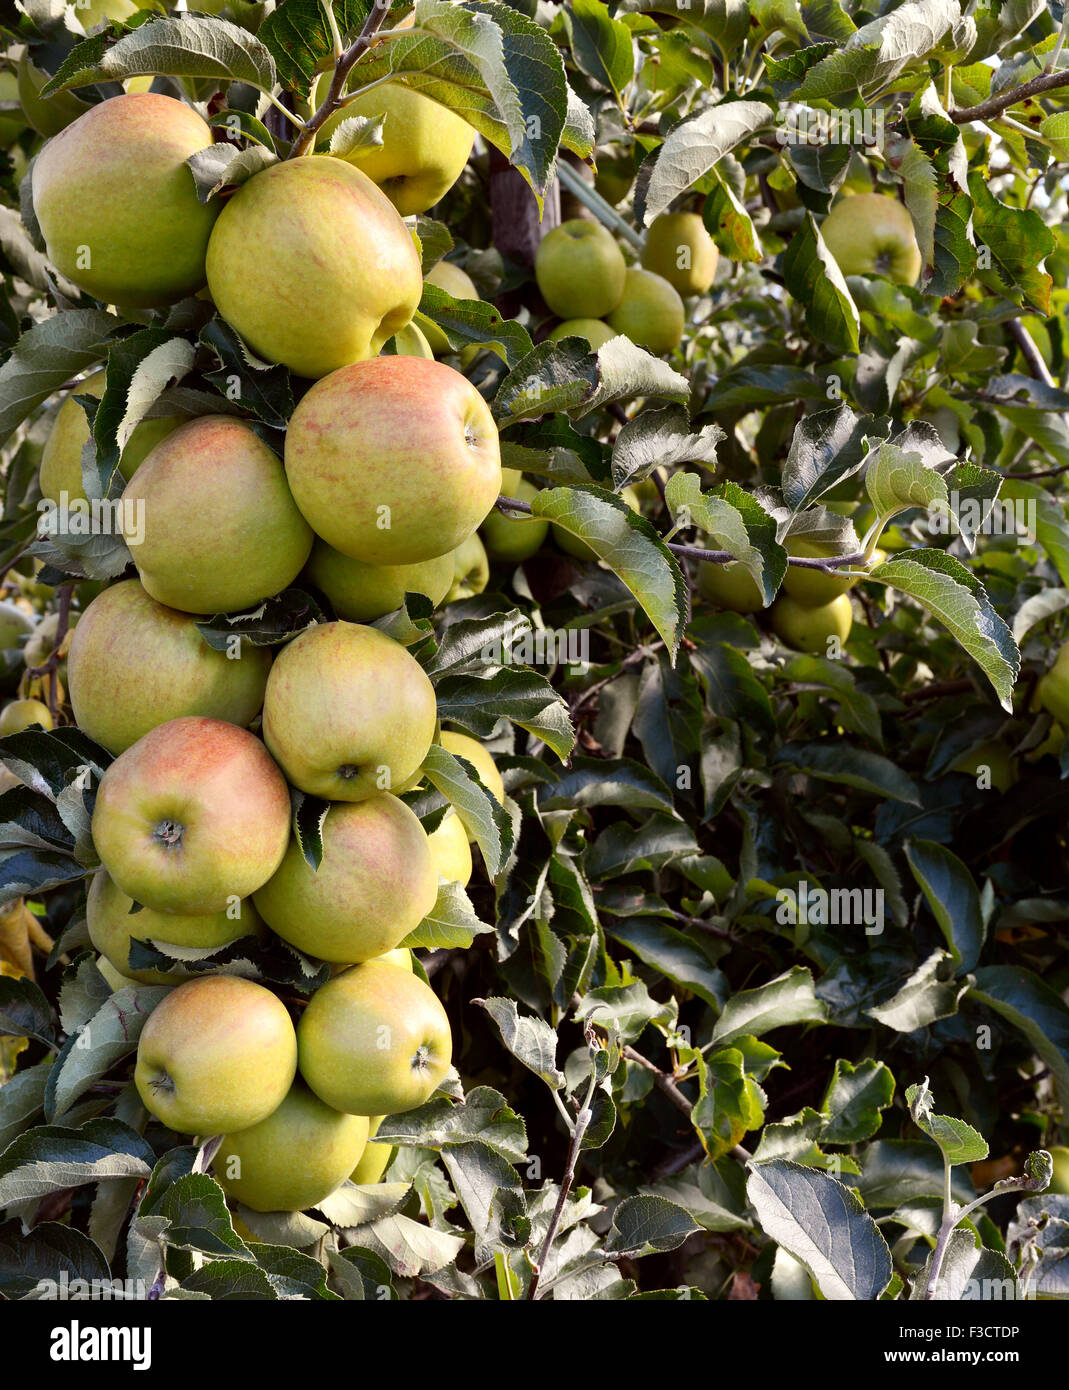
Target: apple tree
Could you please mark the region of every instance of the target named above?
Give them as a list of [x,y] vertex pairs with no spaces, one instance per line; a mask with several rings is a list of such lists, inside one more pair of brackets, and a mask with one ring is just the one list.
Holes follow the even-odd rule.
[[0,1295],[40,1299],[62,1280],[127,1281],[134,1298],[950,1300],[1068,1296],[1057,1232],[1069,1218],[1069,957],[1064,947],[1069,796],[1068,244],[1069,16],[1035,0],[776,0],[215,0],[210,4],[20,0],[0,27],[0,464],[0,682]]

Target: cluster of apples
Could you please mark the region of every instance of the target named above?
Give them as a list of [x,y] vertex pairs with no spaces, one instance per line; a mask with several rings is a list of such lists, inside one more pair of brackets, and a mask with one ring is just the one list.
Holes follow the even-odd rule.
[[[114,756],[97,791],[91,830],[101,865],[87,896],[88,931],[111,983],[174,984],[142,1031],[134,1080],[148,1111],[179,1133],[225,1136],[214,1169],[227,1191],[256,1210],[298,1210],[320,1201],[352,1173],[372,1182],[386,1160],[364,1149],[380,1118],[424,1103],[447,1074],[452,1050],[448,1017],[400,944],[434,907],[441,879],[467,883],[473,867],[467,830],[451,810],[431,836],[398,794],[414,786],[434,740],[467,758],[499,801],[505,793],[491,758],[475,740],[439,729],[433,685],[407,648],[367,623],[397,608],[408,591],[442,602],[455,587],[457,559],[502,490],[497,430],[483,398],[460,373],[428,356],[376,355],[409,322],[423,292],[419,255],[398,210],[442,193],[391,173],[377,149],[385,192],[356,164],[320,153],[275,164],[252,178],[223,206],[199,203],[186,159],[213,139],[203,119],[183,103],[152,93],[129,93],[93,106],[46,144],[33,167],[33,201],[51,259],[60,271],[103,302],[139,308],[170,304],[207,286],[215,305],[256,353],[312,380],[290,419],[280,453],[239,414],[143,419],[121,453],[123,531],[138,572],[94,596],[71,635],[66,672],[75,722]],[[293,1024],[289,1008],[265,985],[224,973],[137,969],[130,942],[147,939],[172,960],[194,961],[232,941],[268,932],[334,968]],[[278,653],[238,639],[218,651],[197,630],[198,617],[250,608],[281,592],[304,572],[332,601],[338,620],[308,627]],[[41,461],[42,494],[84,496],[81,455],[90,435],[84,410],[71,397],[60,407]],[[321,863],[313,870],[291,830],[291,792],[325,798]],[[97,372],[70,393],[102,395],[105,375]],[[472,146],[468,142],[439,181],[456,179]]]

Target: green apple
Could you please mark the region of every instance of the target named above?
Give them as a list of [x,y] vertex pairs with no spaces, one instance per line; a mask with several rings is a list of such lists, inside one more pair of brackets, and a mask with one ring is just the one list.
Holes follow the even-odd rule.
[[150,1014],[140,1034],[134,1078],[141,1100],[150,1113],[177,1133],[215,1135],[245,1129],[268,1117],[284,1100],[296,1075],[297,1043],[289,1013],[278,997],[262,986],[241,977],[219,974],[189,980],[168,993]]
[[140,6],[129,0],[68,0],[67,8],[72,9],[87,33],[109,21],[124,21],[138,13]]
[[1060,758],[1065,741],[1065,730],[1058,722],[1053,721],[1045,740],[1024,755],[1027,762],[1034,762],[1046,756]]
[[364,173],[347,162],[322,155],[279,161],[247,181],[227,203],[216,224],[207,251],[207,283],[218,310],[258,356],[284,364],[300,376],[316,378],[377,354],[385,342],[410,322],[422,294],[421,266],[412,238],[391,202]]
[[1053,1146],[1048,1150],[1053,1160],[1053,1172],[1050,1186],[1048,1192],[1059,1195],[1069,1195],[1069,1147],[1063,1146]]
[[137,982],[116,969],[104,955],[98,955],[95,961],[96,967],[107,982],[113,992],[126,988]]
[[329,980],[313,994],[297,1026],[299,1069],[310,1088],[328,1105],[345,1113],[371,1116],[402,1113],[423,1104],[444,1080],[451,1062],[451,1032],[446,1013],[433,991],[418,976],[374,960],[358,964]]
[[895,199],[875,193],[864,193],[839,198],[820,228],[822,239],[844,275],[884,275],[901,285],[915,285],[922,268],[922,259],[909,211]]
[[[856,584],[858,578],[845,571],[828,572],[788,565],[782,587],[785,593],[800,603],[813,607],[822,606],[831,602]],[[849,553],[839,549],[833,544],[789,535],[784,542],[788,554],[808,558],[829,558],[837,554]]]
[[539,244],[535,259],[535,274],[539,290],[548,308],[559,318],[577,317],[601,319],[615,309],[624,293],[626,266],[622,253],[610,233],[599,223],[577,218],[565,222],[548,233]]
[[182,948],[208,949],[221,947],[241,938],[260,933],[260,918],[250,901],[239,901],[225,911],[203,915],[163,913],[144,907],[135,913],[133,900],[119,889],[104,869],[94,875],[87,895],[86,910],[89,938],[95,948],[125,977],[146,984],[180,983],[188,977],[185,973],[133,968],[130,963],[130,942],[134,938]]
[[[591,561],[598,559],[595,553],[585,542],[562,526],[553,523],[552,527],[554,540],[560,549],[577,559]],[[619,495],[633,513],[641,514],[641,507],[638,495],[633,487],[627,486]]]
[[706,294],[714,281],[719,253],[700,216],[695,213],[663,213],[649,226],[642,254],[642,266],[668,281],[682,297]]
[[[425,282],[441,289],[455,299],[479,300],[480,296],[478,290],[468,274],[460,267],[451,262],[438,261],[425,276]],[[428,325],[426,336],[434,354],[439,357],[452,351],[449,343],[442,330],[435,325]]]
[[[51,75],[33,64],[27,51],[19,60],[17,79],[17,94],[27,121],[36,132],[46,137],[52,137],[91,108],[88,104],[69,91],[46,98],[40,97],[40,90],[51,79]],[[8,73],[0,77],[0,95],[7,90]]]
[[587,341],[592,351],[596,351],[606,342],[618,335],[614,329],[600,319],[590,318],[574,318],[565,320],[556,326],[547,336],[548,341],[557,342],[569,337],[580,337]]
[[628,268],[623,295],[617,307],[607,315],[607,322],[616,333],[625,335],[633,342],[653,353],[664,354],[672,352],[682,340],[685,322],[685,312],[683,302],[675,288],[664,278],[646,269]]
[[439,826],[427,837],[437,872],[446,882],[456,882],[465,888],[470,880],[473,869],[473,863],[469,839],[463,824],[454,811],[448,810]]
[[698,564],[698,592],[706,599],[731,613],[758,613],[766,604],[756,580],[746,567],[736,561],[730,564]]
[[471,382],[447,365],[418,358],[393,356],[353,364],[316,383],[301,400],[289,422],[285,447],[286,472],[296,504],[317,535],[339,551],[373,565],[414,564],[453,551],[476,529],[493,506],[500,491],[501,469],[497,427],[486,403]]
[[318,1204],[343,1184],[364,1153],[368,1135],[367,1117],[340,1113],[324,1104],[298,1080],[278,1107],[259,1123],[226,1135],[212,1162],[212,1172],[228,1195],[255,1211],[301,1211]]
[[433,739],[437,716],[434,688],[421,666],[401,645],[375,628],[340,621],[310,627],[284,647],[274,662],[268,681],[263,714],[263,738],[292,783],[304,792],[331,800],[359,802],[379,792],[402,787],[421,766]]
[[1060,725],[1069,725],[1069,641],[1060,648],[1050,670],[1040,678],[1036,688],[1036,696],[1040,705],[1049,712]]
[[950,770],[965,773],[975,778],[983,776],[988,786],[1004,794],[1018,779],[1016,765],[1007,748],[996,740],[989,740],[979,744],[954,762]]
[[163,94],[143,93],[118,95],[94,106],[52,138],[37,157],[32,174],[33,205],[52,262],[60,272],[100,301],[146,308],[171,303],[196,292],[205,282],[205,259],[209,238],[218,213],[218,200],[201,203],[186,159],[213,143],[209,126],[193,109]]
[[823,606],[805,606],[788,595],[777,597],[770,610],[770,619],[773,629],[785,643],[801,651],[816,655],[827,656],[829,639],[836,638],[841,645],[845,643],[852,627],[853,615],[849,595],[843,594]]
[[371,1137],[377,1133],[385,1116],[378,1116],[369,1118],[369,1139],[359,1162],[350,1175],[350,1181],[357,1185],[371,1185],[380,1181],[393,1156],[395,1146],[388,1144],[371,1142]]
[[150,731],[108,766],[99,786],[92,818],[92,837],[101,862],[122,891],[141,904],[162,912],[206,914],[219,912],[263,886],[281,863],[290,835],[290,797],[284,779],[261,742],[245,729],[210,718],[190,717],[172,720]]
[[430,360],[435,356],[428,337],[415,322],[411,322],[398,331],[391,340],[394,346],[394,354],[400,356],[420,357]]
[[621,156],[603,155],[599,153],[597,157],[597,173],[595,179],[595,190],[611,205],[616,206],[626,197],[634,181],[635,169],[633,159],[628,155]]
[[187,613],[211,614],[241,610],[281,591],[297,577],[310,553],[314,535],[291,496],[283,468],[275,452],[243,421],[231,416],[202,416],[170,433],[142,463],[123,491],[122,526],[143,586],[158,602]]
[[135,579],[112,585],[91,602],[74,631],[66,664],[71,704],[78,727],[114,755],[122,752],[154,727],[180,716],[202,715],[243,726],[249,725],[261,709],[271,660],[270,649],[239,640],[228,651],[215,650],[202,636],[193,617],[157,603]]
[[319,959],[337,963],[355,963],[377,957],[399,945],[433,909],[437,896],[437,872],[427,836],[414,812],[394,795],[378,794],[356,803],[341,803],[331,806],[322,824],[322,859],[316,869],[309,865],[299,842],[294,837],[276,873],[253,897],[264,920],[284,941]]
[[9,650],[18,646],[20,638],[34,631],[35,624],[31,614],[7,601],[0,601],[0,650]]
[[0,737],[18,733],[33,725],[40,725],[46,730],[53,729],[53,720],[48,706],[38,699],[18,699],[7,704],[0,713]]
[[[476,131],[458,114],[399,82],[390,82],[361,94],[350,101],[320,129],[320,138],[329,144],[329,137],[341,122],[352,117],[384,117],[382,145],[362,145],[343,157],[373,180],[390,199],[402,216],[424,213],[438,202],[458,180],[471,154]],[[318,83],[316,101],[324,98],[331,74],[323,74]]]
[[[521,514],[505,514],[493,508],[483,522],[480,531],[488,558],[492,561],[518,563],[527,559],[539,550],[549,530],[549,521]],[[538,495],[540,489],[521,478],[512,489],[501,488],[504,494],[529,503]]]
[[401,608],[406,592],[426,595],[436,607],[443,601],[454,580],[454,559],[451,553],[411,565],[371,565],[343,554],[317,538],[306,569],[307,577],[327,596],[339,618],[358,623],[367,623]]
[[454,581],[446,597],[446,604],[473,597],[483,592],[488,584],[490,574],[489,563],[483,543],[478,533],[474,533],[453,552],[454,570]]
[[391,964],[411,973],[414,971],[413,956],[412,951],[405,947],[395,947],[375,958],[381,962]]

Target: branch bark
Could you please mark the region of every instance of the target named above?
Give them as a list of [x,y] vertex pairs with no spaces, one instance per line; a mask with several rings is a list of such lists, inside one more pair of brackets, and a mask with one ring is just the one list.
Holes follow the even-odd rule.
[[1021,86],[999,94],[973,106],[949,112],[950,119],[958,125],[976,121],[986,121],[994,118],[1010,107],[1045,92],[1069,85],[1069,69],[1056,72],[1044,73]]
[[348,77],[353,67],[371,46],[389,13],[389,0],[374,0],[373,6],[357,38],[342,55],[336,64],[326,99],[314,113],[292,144],[288,158],[300,157],[313,145],[317,132],[330,117],[343,106],[342,98]]

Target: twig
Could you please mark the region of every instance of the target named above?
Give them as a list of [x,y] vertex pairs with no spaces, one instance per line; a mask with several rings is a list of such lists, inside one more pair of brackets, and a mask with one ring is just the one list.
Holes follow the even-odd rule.
[[1029,367],[1032,376],[1048,387],[1055,387],[1056,384],[1036,344],[1019,319],[1015,318],[1008,321],[1009,331],[1016,341]]
[[966,678],[932,683],[912,691],[905,692],[901,697],[905,703],[912,703],[940,698],[945,695],[950,695],[969,692],[974,688],[972,681]]
[[593,1066],[584,1103],[577,1115],[569,1146],[566,1166],[557,1201],[526,1295],[528,1302],[537,1299],[539,1283],[564,1212],[565,1205],[574,1180],[575,1171],[584,1135],[592,1117],[591,1105],[597,1080],[597,1073]]
[[316,134],[329,118],[344,105],[342,97],[349,74],[361,57],[367,52],[389,13],[389,1],[374,0],[371,10],[357,38],[339,59],[334,70],[326,98],[309,120],[291,146],[288,158],[302,156],[314,143]]
[[652,1074],[654,1083],[679,1110],[689,1116],[693,1109],[693,1104],[679,1089],[672,1078],[647,1058],[628,1044],[622,1050],[624,1057],[642,1067]]
[[1010,107],[1050,90],[1069,85],[1069,69],[1058,72],[1045,73],[1018,87],[990,98],[974,106],[950,111],[949,117],[955,124],[964,124],[976,121],[986,121],[994,118]]

